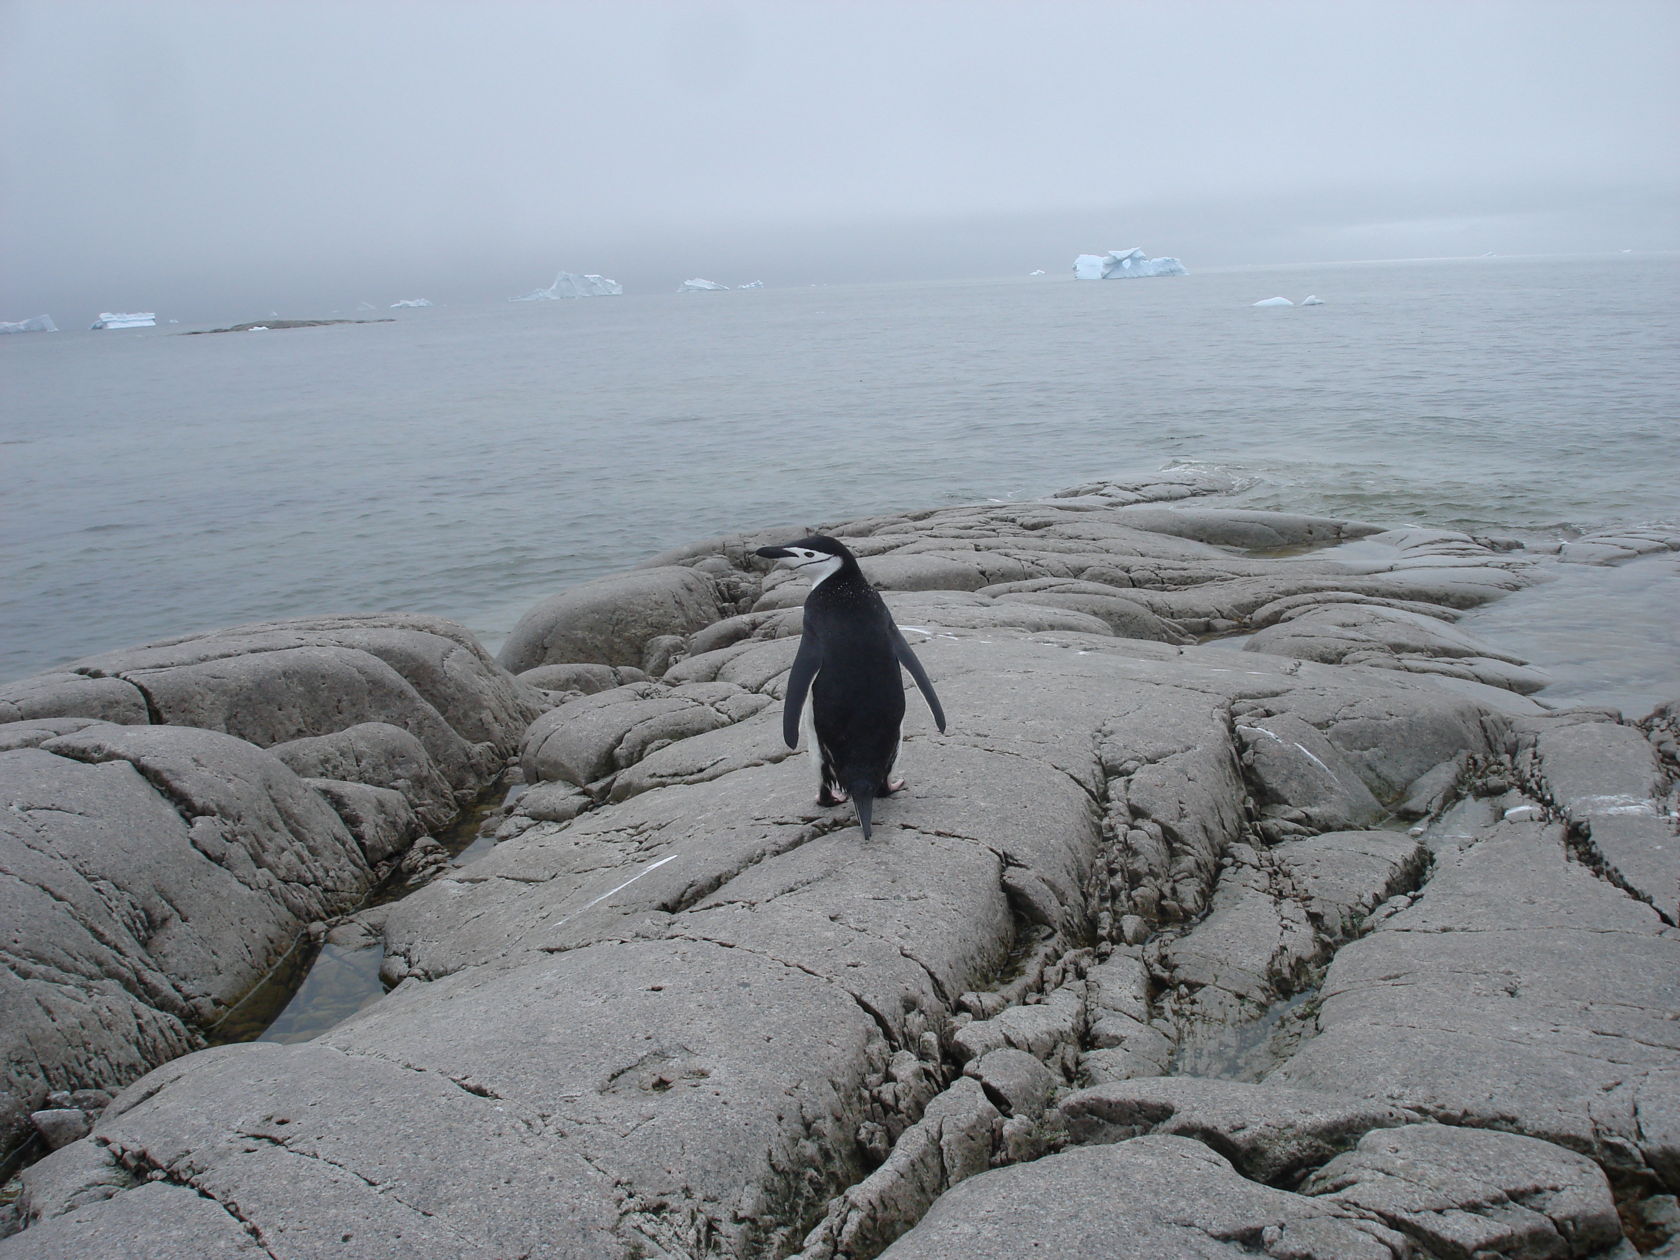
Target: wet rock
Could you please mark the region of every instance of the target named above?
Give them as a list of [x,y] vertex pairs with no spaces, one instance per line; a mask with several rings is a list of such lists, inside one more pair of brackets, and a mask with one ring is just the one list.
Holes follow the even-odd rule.
[[497,655],[501,665],[515,675],[548,664],[588,663],[642,668],[648,642],[661,635],[688,635],[735,610],[726,606],[715,579],[688,567],[640,569],[582,584],[544,600],[521,618]]
[[1542,689],[1550,679],[1513,657],[1504,656],[1434,616],[1409,609],[1362,604],[1337,603],[1309,607],[1254,634],[1245,644],[1245,649],[1332,663],[1356,664],[1460,677],[1526,694]]

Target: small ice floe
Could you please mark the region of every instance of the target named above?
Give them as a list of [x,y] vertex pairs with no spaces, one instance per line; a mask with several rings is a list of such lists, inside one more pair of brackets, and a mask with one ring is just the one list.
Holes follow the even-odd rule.
[[1314,295],[1309,295],[1301,301],[1300,305],[1304,306],[1319,305],[1324,304],[1324,300]]
[[1037,269],[1027,274],[1031,277],[1043,276],[1047,273],[1042,269]]
[[1295,304],[1290,300],[1281,296],[1274,296],[1274,297],[1255,302],[1252,306],[1261,308],[1268,307],[1293,307]]
[[701,278],[690,278],[682,283],[677,289],[677,293],[713,291],[726,291],[729,287],[724,285]]
[[428,299],[418,298],[419,299],[399,300],[390,304],[390,309],[403,308],[415,308],[430,307],[434,304]]
[[93,330],[156,326],[155,312],[116,313],[102,312],[91,326]]
[[762,289],[764,286],[763,280],[757,280],[737,286],[739,290]]

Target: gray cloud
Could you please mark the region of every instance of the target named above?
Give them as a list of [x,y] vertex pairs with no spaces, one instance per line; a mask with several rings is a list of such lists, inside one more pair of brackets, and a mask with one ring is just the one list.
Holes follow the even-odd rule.
[[13,0],[0,8],[4,242],[0,244],[0,319],[56,309],[68,321],[102,307],[179,305],[184,316],[418,296],[497,297],[546,283],[557,267],[604,272],[655,290],[711,270],[781,282],[992,273],[1066,264],[1074,251],[1136,245],[1203,263],[1581,248],[1674,248],[1680,8],[1665,0],[1268,3],[793,2],[580,4],[121,0]]

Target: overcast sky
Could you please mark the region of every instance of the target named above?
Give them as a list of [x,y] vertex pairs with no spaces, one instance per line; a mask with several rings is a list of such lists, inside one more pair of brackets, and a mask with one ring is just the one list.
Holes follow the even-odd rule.
[[48,312],[70,325],[104,308],[311,314],[359,299],[503,297],[548,283],[561,267],[660,291],[693,274],[733,283],[998,275],[1069,266],[1074,253],[1139,245],[1197,266],[1402,256],[1680,247],[1680,1],[1342,0],[1142,0],[1096,3],[903,0],[394,3],[390,0],[0,0],[0,320]]

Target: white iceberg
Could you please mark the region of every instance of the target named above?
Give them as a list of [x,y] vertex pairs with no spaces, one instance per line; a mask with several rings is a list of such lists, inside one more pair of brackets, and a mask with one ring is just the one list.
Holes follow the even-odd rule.
[[1187,275],[1187,270],[1176,257],[1149,258],[1140,247],[1127,250],[1114,250],[1105,255],[1081,254],[1074,260],[1075,279],[1133,278]]
[[1301,301],[1300,305],[1305,306],[1325,304],[1323,300],[1315,295],[1309,295]]
[[1252,304],[1255,307],[1293,307],[1295,304],[1290,300],[1281,296],[1276,296],[1271,298],[1259,301]]
[[511,301],[539,301],[622,295],[623,287],[620,283],[596,274],[580,275],[561,270],[552,285],[545,289],[539,289],[509,300]]
[[711,291],[727,291],[728,286],[720,284],[701,278],[691,278],[683,282],[678,288],[677,293]]
[[[1047,273],[1042,269],[1037,269],[1029,273],[1030,277],[1044,276]],[[1085,255],[1080,257],[1086,257]]]
[[739,290],[757,289],[761,289],[765,286],[762,280],[757,280],[737,286]]
[[19,321],[0,321],[0,334],[35,332],[54,332],[59,331],[50,315],[42,315]]
[[155,312],[116,313],[102,312],[90,327],[95,330],[106,329],[156,326]]
[[434,305],[429,299],[419,298],[420,299],[403,300],[399,300],[390,304],[390,309],[403,308],[413,308],[430,307]]

